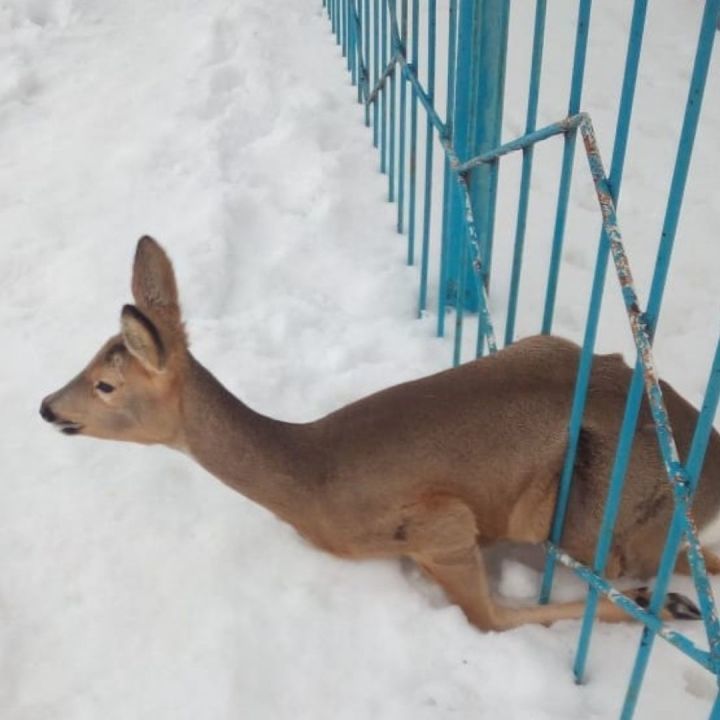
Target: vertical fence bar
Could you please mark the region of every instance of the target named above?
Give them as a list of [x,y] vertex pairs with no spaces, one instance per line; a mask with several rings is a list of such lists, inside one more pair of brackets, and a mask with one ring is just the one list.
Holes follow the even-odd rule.
[[[450,224],[453,195],[456,190],[456,184],[451,172],[449,159],[446,153],[444,163],[442,232],[438,302],[437,333],[439,337],[444,336],[448,278],[448,263]],[[456,49],[457,35],[457,0],[449,0],[447,72],[447,92],[445,134],[441,140],[451,145],[454,141],[454,118],[453,114],[455,83]]]
[[[457,70],[455,80],[453,149],[460,159],[468,159],[475,128],[475,116],[478,87],[477,79],[479,51],[479,28],[480,18],[473,0],[459,0],[457,40]],[[471,283],[466,283],[468,272],[464,204],[455,176],[456,171],[452,170],[450,180],[451,188],[450,195],[451,199],[449,225],[446,301],[455,306],[453,365],[460,364],[464,310],[468,304],[466,300],[466,286],[471,294],[474,288],[474,278],[470,278]]]
[[[421,257],[420,286],[418,308],[418,315],[421,317],[427,306],[427,292],[429,257],[429,240],[431,217],[432,198],[431,185],[433,169],[433,128],[432,123],[428,114],[426,122],[424,203],[423,208],[423,231]],[[428,69],[427,92],[431,102],[434,102],[435,82],[436,19],[436,0],[429,0],[428,9],[428,39],[427,43]]]
[[[402,233],[404,229],[405,197],[405,151],[407,88],[407,82],[401,72],[398,79],[400,87],[400,109],[399,132],[398,169],[398,196],[397,219],[396,227],[398,232]],[[401,25],[400,29],[401,47],[398,51],[407,56],[407,46],[408,4],[407,0],[401,0]]]
[[[479,28],[482,35],[478,71],[478,89],[475,112],[476,124],[471,152],[475,156],[491,150],[500,145],[501,139],[509,14],[509,4],[503,0],[485,0],[482,4],[482,11]],[[482,280],[485,290],[489,291],[499,170],[499,159],[495,159],[492,163],[479,165],[472,170],[469,176],[473,214],[478,226],[478,238],[480,258],[482,262]],[[483,355],[487,314],[479,311],[476,347],[476,357]],[[481,301],[478,296],[478,308]]]
[[[576,130],[574,129],[565,135],[560,186],[559,190],[546,297],[542,326],[542,333],[547,335],[551,332],[557,288],[559,269],[565,229],[568,202],[572,176],[572,168],[576,139]],[[581,0],[579,9],[572,77],[571,91],[567,115],[573,115],[579,112],[582,93],[592,0]]]
[[350,12],[350,17],[352,32],[351,34],[353,50],[352,55],[352,83],[357,85],[358,93],[357,97],[359,102],[361,98],[361,61],[362,45],[358,22],[361,17],[360,12],[362,0],[349,0]]
[[355,37],[355,25],[353,15],[353,7],[355,0],[346,0],[347,6],[347,13],[348,49],[348,69],[351,79],[351,84],[354,86],[356,82],[356,68]]
[[[720,692],[716,697],[711,713],[709,720],[720,720]],[[718,27],[720,30],[720,17],[718,20]]]
[[[411,96],[410,121],[410,144],[408,182],[409,204],[408,223],[407,265],[414,265],[415,253],[416,205],[417,157],[417,120],[418,102],[416,93],[412,92]],[[412,0],[412,14],[411,37],[412,41],[411,62],[414,70],[419,74],[419,0]]]
[[340,24],[340,44],[343,57],[347,57],[347,7],[346,7],[348,0],[339,0],[340,6],[339,18]]
[[[380,141],[380,172],[385,174],[387,166],[386,162],[387,150],[387,90],[388,84],[386,78],[380,93],[380,110],[381,118]],[[382,9],[381,14],[381,60],[380,75],[382,76],[384,70],[388,63],[388,13],[387,0],[381,0]]]
[[[645,322],[651,341],[654,336],[660,310],[679,218],[707,77],[720,4],[720,0],[707,0],[705,8],[676,159],[645,318]],[[620,433],[620,438],[612,471],[610,486],[595,556],[594,571],[600,575],[604,573],[624,482],[644,388],[643,368],[638,361],[634,371]],[[597,592],[591,589],[588,596],[575,665],[577,677],[582,678],[584,671],[597,605]]]
[[[458,68],[456,82],[454,151],[459,158],[466,159],[490,150],[500,144],[509,7],[505,0],[461,0],[460,5],[457,56]],[[448,302],[455,302],[455,321],[454,364],[460,363],[461,355],[464,310],[477,311],[481,302],[473,271],[468,266],[464,203],[456,190],[456,201],[453,206],[454,215],[451,221],[452,233],[449,246]],[[482,265],[482,284],[488,283],[487,259],[491,250],[497,177],[497,159],[490,164],[484,163],[473,168],[466,175],[472,211],[477,227],[478,254]],[[477,351],[481,353],[484,335],[485,313],[479,313]]]
[[363,0],[363,11],[364,9],[363,19],[364,49],[365,71],[365,102],[365,123],[366,127],[370,127],[370,109],[367,101],[369,93],[371,53],[370,40],[370,4],[371,0]]
[[357,85],[357,103],[362,102],[363,90],[363,63],[362,10],[363,0],[351,0],[354,48],[355,77]]
[[351,0],[342,0],[343,6],[343,55],[346,59],[346,69],[351,72],[350,32],[351,34],[350,11],[350,7],[349,7]]
[[[389,157],[388,180],[388,198],[389,202],[395,202],[395,187],[396,179],[395,175],[396,163],[396,77],[395,68],[393,68],[389,77],[386,81],[386,87],[389,81],[389,92],[390,96],[389,109]],[[395,9],[395,4],[396,0],[387,0],[388,4],[392,10],[390,17],[390,39],[390,58],[394,57],[398,51],[396,39],[397,17]]]
[[[610,249],[609,240],[603,228],[600,235],[583,346],[578,369],[569,425],[568,441],[550,539],[555,545],[560,542],[567,507],[590,375],[604,288]],[[622,90],[616,125],[615,137],[609,182],[615,205],[618,205],[633,106],[647,11],[647,0],[635,0],[627,50]],[[548,554],[539,602],[545,603],[549,600],[552,584],[555,562],[553,555]],[[576,667],[576,676],[580,681],[583,669]]]
[[[373,86],[374,88],[379,80],[379,29],[380,25],[379,20],[379,0],[374,0],[373,23]],[[373,144],[376,149],[379,145],[379,100],[377,97],[373,103]]]
[[[522,169],[511,276],[504,344],[509,345],[513,342],[525,238],[533,160],[533,144],[523,149]],[[525,132],[530,133],[536,129],[537,111],[542,63],[547,5],[547,0],[537,0],[536,4],[533,43],[531,71]]]

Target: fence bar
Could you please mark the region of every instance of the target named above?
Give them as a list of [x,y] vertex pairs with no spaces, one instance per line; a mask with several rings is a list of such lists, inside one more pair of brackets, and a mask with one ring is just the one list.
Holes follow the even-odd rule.
[[[415,92],[411,92],[410,124],[411,128],[408,187],[409,197],[407,262],[408,266],[414,264],[415,252],[416,208],[417,160],[417,108],[418,99]],[[411,29],[412,43],[411,60],[412,66],[417,73],[419,66],[419,0],[412,0],[412,22]]]
[[347,5],[348,39],[348,68],[351,78],[351,84],[355,86],[356,80],[356,38],[354,17],[354,8],[355,0],[346,0]]
[[[389,77],[389,92],[390,96],[389,107],[389,136],[388,183],[388,202],[395,202],[395,176],[396,154],[396,76],[395,69],[396,65],[393,61]],[[396,0],[387,0],[389,16],[389,41],[392,58],[397,58],[399,50],[397,32]],[[384,89],[388,90],[388,82],[386,81]]]
[[347,22],[348,44],[348,59],[347,57],[348,68],[351,78],[351,84],[355,86],[356,80],[355,57],[355,25],[353,19],[353,10],[354,0],[345,0],[347,9]]
[[[609,240],[603,228],[600,236],[584,339],[577,375],[569,424],[568,441],[550,538],[552,542],[558,544],[562,533],[575,463],[578,442],[583,418],[603,295],[610,248]],[[619,197],[634,99],[647,10],[647,0],[636,0],[633,11],[621,96],[616,127],[611,170],[609,182],[611,195],[617,204]],[[553,557],[548,555],[540,595],[540,602],[545,603],[549,600],[553,580],[554,564]],[[576,679],[581,680],[582,672],[576,668]]]
[[[363,56],[364,60],[364,100],[367,101],[369,93],[371,55],[370,38],[370,4],[371,0],[362,0],[363,4],[362,27],[361,29],[364,36],[363,44],[364,50]],[[365,107],[365,123],[366,127],[370,127],[370,110],[369,106],[366,102]]]
[[[572,132],[565,136],[561,176],[556,215],[545,305],[542,326],[542,333],[547,335],[551,332],[557,288],[560,262],[563,244],[575,146],[576,134]],[[568,111],[568,115],[573,115],[579,112],[582,93],[592,0],[581,0],[579,9],[571,89]]]
[[[399,146],[398,153],[398,182],[397,232],[402,233],[404,229],[405,197],[405,163],[406,131],[407,81],[402,73],[399,78],[400,92]],[[398,52],[403,55],[407,56],[407,48],[408,0],[401,0],[400,45]]]
[[349,0],[340,0],[341,9],[340,10],[341,46],[343,57],[347,58],[348,21],[347,4]]
[[514,139],[496,147],[487,152],[460,163],[456,155],[452,160],[452,168],[459,172],[463,173],[483,164],[491,164],[497,159],[507,154],[530,147],[536,143],[557,135],[564,134],[579,127],[587,115],[583,113],[578,113],[527,134]]
[[622,241],[616,212],[598,148],[594,130],[590,121],[587,117],[581,126],[581,130],[593,179],[598,197],[606,233],[610,240],[611,250],[637,350],[638,358],[641,364],[651,413],[655,426],[660,450],[667,474],[675,485],[683,485],[687,483],[686,473],[680,462],[669,418],[665,407],[661,388],[652,354],[650,334],[637,296],[629,263]]
[[[720,692],[716,697],[715,703],[714,703],[709,720],[720,720]],[[720,17],[718,20],[718,26],[720,30]]]
[[[379,0],[374,0],[373,13],[373,87],[377,87],[380,75],[379,72]],[[379,145],[379,107],[377,101],[373,105],[373,146],[377,148]],[[366,104],[370,104],[370,95],[366,99]]]
[[[456,157],[466,157],[472,153],[472,139],[475,128],[475,114],[478,90],[479,30],[480,19],[474,0],[460,0],[458,17],[456,90],[454,96],[454,133],[452,144],[447,143],[446,152],[451,158],[451,171],[455,164],[449,151],[454,151]],[[446,301],[455,306],[453,365],[458,365],[460,361],[463,330],[463,317],[465,308],[473,310],[477,308],[478,301],[473,278],[469,276],[466,219],[461,188],[451,179],[451,201],[449,223]]]
[[497,346],[492,322],[489,310],[489,300],[486,287],[483,281],[485,276],[480,246],[480,239],[477,231],[476,222],[472,206],[472,200],[466,174],[457,174],[456,178],[460,187],[464,208],[464,220],[467,239],[465,246],[465,263],[470,259],[472,263],[472,276],[480,302],[479,313],[482,319],[483,340],[487,339],[489,351],[493,353],[497,352]]
[[[480,28],[482,36],[478,68],[478,93],[475,110],[476,120],[473,142],[473,154],[499,146],[501,139],[509,14],[509,4],[503,0],[485,0],[481,7]],[[479,219],[478,236],[479,247],[478,252],[482,265],[482,280],[485,290],[489,292],[495,221],[497,190],[499,174],[499,163],[496,158],[489,167],[479,166],[470,173],[474,218]],[[481,309],[484,303],[485,309],[479,312],[476,345],[476,358],[483,354],[485,338],[489,330],[485,325],[490,316],[486,297],[480,299]],[[495,348],[488,348],[493,353]]]
[[[381,118],[380,141],[380,169],[381,173],[386,173],[387,139],[387,82],[383,79],[381,87],[379,88],[380,98],[380,112]],[[382,0],[381,25],[381,63],[383,68],[385,68],[382,78],[386,78],[392,68],[388,64],[388,50],[387,46],[388,42],[388,8],[386,0]]]
[[[446,306],[448,263],[448,249],[449,241],[451,208],[455,185],[451,178],[450,161],[446,153],[444,165],[443,196],[443,210],[442,214],[443,222],[441,245],[438,303],[437,334],[440,337],[444,336]],[[449,144],[453,142],[454,136],[454,114],[453,110],[454,102],[457,31],[457,0],[449,0],[448,46],[447,79],[447,93],[445,131],[441,135],[441,140]]]
[[362,6],[363,0],[350,0],[351,6],[351,17],[353,32],[353,44],[354,46],[353,59],[355,71],[354,78],[357,85],[357,102],[361,104],[363,97],[363,63],[362,30],[361,22],[362,12]]
[[[423,233],[421,259],[420,286],[418,309],[419,317],[427,309],[427,291],[429,256],[429,240],[432,200],[431,186],[433,166],[433,126],[431,118],[428,113],[426,124],[425,171],[425,179],[423,217]],[[428,59],[428,96],[431,106],[434,100],[435,72],[436,26],[436,0],[429,0],[428,9],[428,41],[427,45]]]
[[385,89],[387,80],[393,71],[396,63],[400,61],[400,57],[394,56],[386,63],[381,73],[378,80],[370,92],[367,101],[369,103],[376,103],[378,97]]
[[362,4],[363,0],[349,0],[350,10],[350,19],[352,31],[351,35],[353,48],[352,61],[353,65],[352,82],[357,85],[357,100],[359,104],[362,100],[362,30],[361,26],[362,8]]
[[[514,246],[504,344],[508,347],[513,341],[525,237],[533,159],[533,146],[531,145],[523,150],[522,170]],[[531,69],[525,132],[529,134],[535,130],[536,123],[544,40],[547,5],[546,0],[537,0],[536,5]]]
[[[654,335],[660,309],[678,222],[706,82],[720,4],[720,0],[707,0],[705,7],[679,144],[655,267],[645,319],[646,326],[651,340]],[[604,572],[623,487],[643,391],[643,373],[641,364],[637,362],[630,387],[607,500],[595,556],[594,570],[600,575]],[[583,675],[597,602],[597,594],[591,589],[588,597],[575,664],[576,674],[580,679]]]
[[[687,462],[687,469],[690,485],[687,496],[691,498],[699,479],[706,450],[712,430],[713,421],[720,398],[720,340],[717,346],[704,400],[697,423]],[[667,538],[648,610],[655,616],[659,614],[676,561],[679,546],[682,538],[684,525],[679,504],[675,510],[672,523]],[[654,634],[646,627],[643,632],[624,702],[621,718],[625,720],[631,718],[634,712],[646,668],[654,641]],[[714,672],[718,671],[717,643],[711,644],[711,655],[715,665]]]
[[[352,20],[355,40],[354,44],[355,52],[354,52],[357,70],[357,102],[361,104],[368,94],[368,68],[367,61],[363,47],[363,34],[364,30],[363,11],[363,4],[367,5],[368,0],[357,0],[357,8],[355,5],[355,0],[351,0],[352,4]],[[366,119],[366,125],[369,123],[368,109],[366,105],[365,109]]]
[[433,106],[433,100],[423,88],[418,79],[414,68],[408,63],[404,57],[400,56],[396,60],[403,65],[403,72],[406,78],[412,85],[417,97],[427,112],[429,120],[438,132],[441,138],[445,137],[447,132],[447,128],[445,123],[443,123]]

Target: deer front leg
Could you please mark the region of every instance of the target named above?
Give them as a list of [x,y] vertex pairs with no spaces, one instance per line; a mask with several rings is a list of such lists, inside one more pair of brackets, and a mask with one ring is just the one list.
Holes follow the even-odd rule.
[[478,533],[474,514],[463,501],[450,497],[439,497],[422,504],[405,525],[410,554],[420,567],[442,587],[451,601],[458,604],[472,623],[482,630],[504,629],[503,608],[492,600],[481,552],[477,544]]
[[481,552],[476,545],[452,551],[438,552],[430,556],[416,558],[422,569],[442,587],[450,600],[460,606],[470,622],[483,631],[505,629],[503,609],[494,602],[490,592]]

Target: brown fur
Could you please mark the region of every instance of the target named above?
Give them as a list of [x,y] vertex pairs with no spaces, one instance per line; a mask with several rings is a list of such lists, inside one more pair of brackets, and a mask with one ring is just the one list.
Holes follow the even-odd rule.
[[[110,339],[78,377],[43,402],[42,415],[72,433],[145,443],[161,443],[186,452],[226,484],[273,511],[315,545],[337,555],[350,558],[410,556],[435,579],[480,629],[502,629],[528,622],[546,623],[581,615],[584,603],[568,603],[520,609],[505,609],[490,597],[480,547],[504,539],[538,544],[548,536],[566,444],[567,425],[579,355],[578,346],[557,337],[541,336],[524,339],[493,356],[376,393],[309,424],[289,424],[259,415],[236,399],[189,352],[180,313],[172,264],[156,242],[145,237],[138,243],[132,285],[136,306],[123,309],[121,334]],[[595,356],[563,546],[581,561],[591,562],[631,372],[618,355]],[[609,575],[649,575],[656,570],[673,504],[647,406],[642,407],[624,495],[612,546]],[[720,511],[720,436],[713,432],[695,503],[695,519],[701,529]],[[686,455],[698,413],[665,382],[663,390],[682,457]],[[599,616],[610,621],[626,618],[613,604],[601,600]],[[98,382],[110,383],[115,391],[106,394],[96,388]],[[719,560],[705,551],[711,570],[720,569]]]

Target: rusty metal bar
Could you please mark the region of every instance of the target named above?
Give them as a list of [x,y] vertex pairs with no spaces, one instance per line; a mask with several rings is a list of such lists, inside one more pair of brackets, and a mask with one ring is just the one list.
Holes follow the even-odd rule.
[[[648,340],[652,339],[660,309],[680,212],[708,71],[710,58],[715,35],[714,26],[720,11],[720,0],[707,0],[696,55],[676,161],[646,313],[640,320],[647,330]],[[629,459],[645,382],[645,374],[642,363],[637,362],[630,388],[612,475],[594,566],[594,570],[600,574],[604,571]],[[582,677],[591,635],[597,594],[591,589],[588,598],[575,665],[576,677]],[[659,437],[663,442],[663,432],[661,427]],[[627,301],[627,291],[624,286],[623,293]]]

